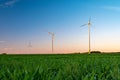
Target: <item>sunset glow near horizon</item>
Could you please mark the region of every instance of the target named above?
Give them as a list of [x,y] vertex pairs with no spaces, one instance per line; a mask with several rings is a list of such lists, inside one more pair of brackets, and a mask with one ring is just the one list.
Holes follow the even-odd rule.
[[[49,31],[55,33],[54,46],[54,53],[63,53],[84,52],[88,52],[88,28],[87,26],[81,27],[80,26],[86,23],[88,23],[89,18],[91,15],[91,25],[92,23],[91,30],[91,51],[113,52],[119,52],[120,50],[120,21],[120,1],[118,0],[0,0],[0,53],[17,53],[15,54],[24,53],[51,53],[51,37],[48,33]],[[32,46],[31,47],[27,46],[29,45],[29,40]]]

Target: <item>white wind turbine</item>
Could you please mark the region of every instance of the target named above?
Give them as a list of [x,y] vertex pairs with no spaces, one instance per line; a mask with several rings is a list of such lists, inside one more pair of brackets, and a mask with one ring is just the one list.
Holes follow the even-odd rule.
[[52,54],[54,51],[54,38],[55,34],[53,32],[49,32],[47,33],[51,36],[52,40]]
[[31,41],[29,41],[27,46],[28,48],[28,53],[31,53],[32,48],[32,44]]
[[88,39],[89,45],[88,55],[89,53],[90,55],[91,50],[90,37],[90,30],[91,22],[91,18],[90,16],[88,23],[85,24],[80,26],[81,27],[86,26],[87,24],[88,28],[88,35],[89,41]]
[[28,45],[29,48],[32,47],[31,40],[30,42],[29,40]]

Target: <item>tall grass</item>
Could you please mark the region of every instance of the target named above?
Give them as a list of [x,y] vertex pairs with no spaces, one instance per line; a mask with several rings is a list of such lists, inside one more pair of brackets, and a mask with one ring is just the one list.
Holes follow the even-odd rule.
[[120,54],[90,54],[92,55],[84,54],[67,54],[69,55],[64,54],[62,55],[0,55],[0,80],[120,80]]

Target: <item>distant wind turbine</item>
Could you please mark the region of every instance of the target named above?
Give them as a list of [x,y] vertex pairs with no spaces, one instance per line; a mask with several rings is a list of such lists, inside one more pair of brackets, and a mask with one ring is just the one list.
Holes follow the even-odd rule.
[[29,40],[28,45],[29,48],[32,47],[31,40],[30,42]]
[[47,33],[51,36],[52,40],[52,54],[54,51],[54,38],[55,34],[51,32],[49,32]]
[[88,28],[88,35],[89,41],[88,39],[89,43],[89,47],[88,54],[90,54],[91,50],[90,37],[90,30],[91,22],[91,18],[90,16],[88,23],[81,25],[80,27],[86,26],[87,24]]
[[33,47],[31,41],[29,41],[27,46],[28,48],[28,53],[31,53],[32,47]]

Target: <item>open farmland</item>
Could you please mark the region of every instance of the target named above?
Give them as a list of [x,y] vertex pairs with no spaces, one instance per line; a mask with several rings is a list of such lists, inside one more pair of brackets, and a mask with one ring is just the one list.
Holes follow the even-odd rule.
[[0,80],[120,80],[120,54],[116,54],[114,53],[112,54],[89,54],[91,55],[85,54],[50,54],[42,55],[44,54],[38,55],[39,54],[31,55],[0,55]]

